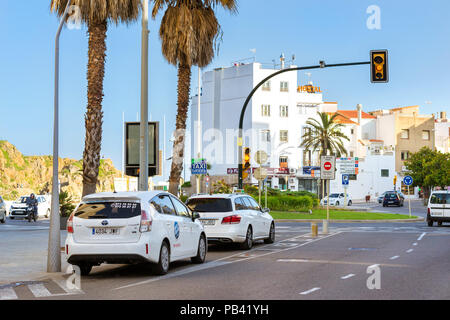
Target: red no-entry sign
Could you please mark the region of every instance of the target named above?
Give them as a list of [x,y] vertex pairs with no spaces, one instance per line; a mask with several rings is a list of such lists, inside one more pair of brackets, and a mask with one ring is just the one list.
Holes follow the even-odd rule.
[[324,169],[327,170],[331,170],[332,166],[333,165],[329,162],[326,162],[324,165]]
[[321,159],[321,179],[328,180],[335,180],[335,166],[336,160],[335,162],[335,157],[331,156],[322,156]]

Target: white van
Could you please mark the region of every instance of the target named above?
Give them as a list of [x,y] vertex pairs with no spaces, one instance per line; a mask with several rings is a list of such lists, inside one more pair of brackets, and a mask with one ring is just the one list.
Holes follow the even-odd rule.
[[429,227],[432,227],[435,220],[440,227],[443,222],[450,222],[450,193],[447,189],[447,191],[433,191],[429,199],[428,205],[427,222]]

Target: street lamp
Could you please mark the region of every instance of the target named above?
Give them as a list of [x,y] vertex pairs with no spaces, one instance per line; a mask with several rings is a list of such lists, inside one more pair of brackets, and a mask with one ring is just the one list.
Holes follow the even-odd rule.
[[60,232],[59,196],[58,162],[59,154],[58,146],[59,142],[59,62],[59,40],[61,31],[68,14],[71,0],[68,0],[65,10],[56,33],[55,46],[55,68],[54,91],[54,119],[53,142],[53,166],[52,189],[51,211],[48,247],[47,266],[47,272],[61,272]]

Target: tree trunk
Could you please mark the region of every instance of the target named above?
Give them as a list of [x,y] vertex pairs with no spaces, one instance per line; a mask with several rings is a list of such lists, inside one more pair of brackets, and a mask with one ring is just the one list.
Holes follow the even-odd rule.
[[106,52],[106,43],[107,21],[97,23],[91,22],[88,28],[89,42],[87,74],[88,86],[87,99],[88,97],[87,110],[85,117],[85,147],[83,155],[83,196],[96,192],[96,188],[100,163],[100,157],[102,134],[102,123],[103,113],[102,109],[104,73]]
[[169,192],[177,196],[178,196],[178,192],[181,174],[183,167],[186,123],[189,104],[190,85],[191,77],[191,70],[190,66],[184,65],[178,65],[178,100],[177,104],[178,106],[176,122],[176,130],[174,136],[173,152],[171,170],[169,181]]

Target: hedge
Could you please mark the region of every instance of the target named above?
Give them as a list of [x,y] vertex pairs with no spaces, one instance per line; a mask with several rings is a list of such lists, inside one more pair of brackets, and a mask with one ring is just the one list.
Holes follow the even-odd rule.
[[314,199],[309,196],[291,196],[285,195],[287,196],[268,196],[267,201],[267,207],[273,211],[292,211],[299,212],[312,210],[319,203],[318,199]]

